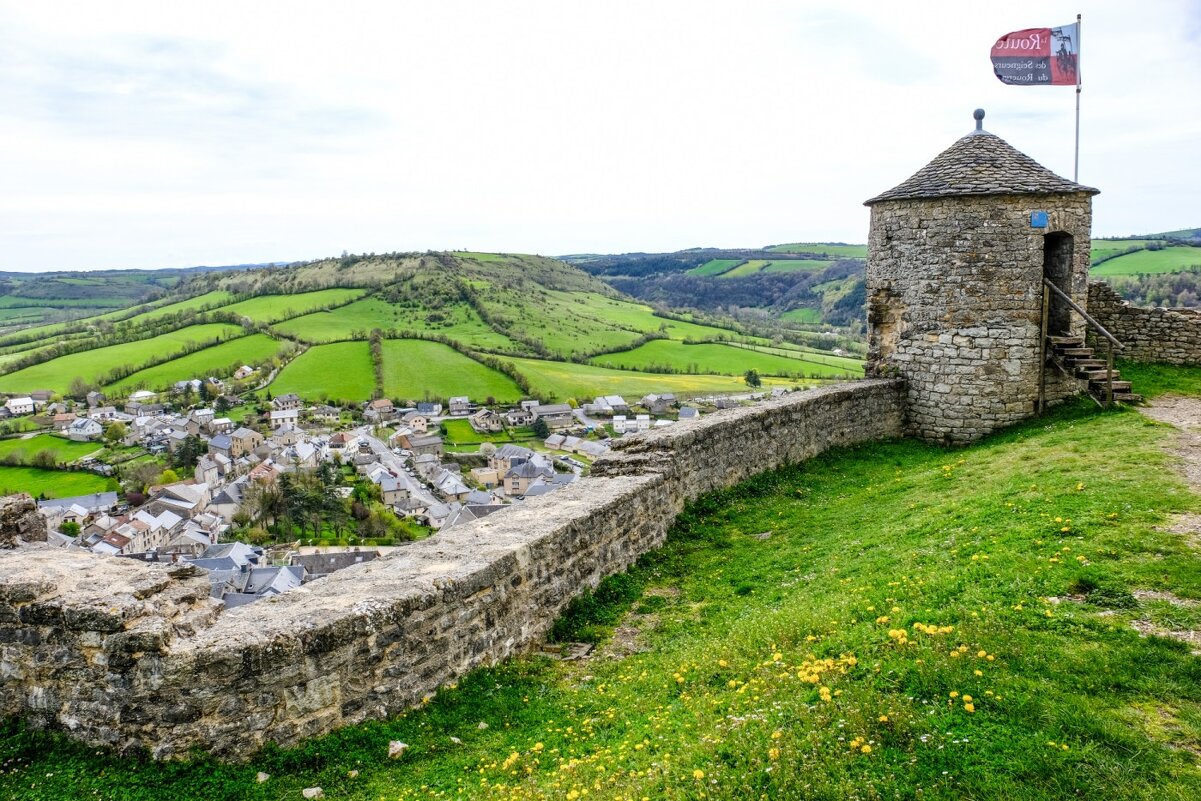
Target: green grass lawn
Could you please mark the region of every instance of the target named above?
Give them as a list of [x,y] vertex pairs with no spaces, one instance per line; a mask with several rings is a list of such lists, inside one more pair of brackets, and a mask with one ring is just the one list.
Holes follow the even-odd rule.
[[477,433],[466,419],[444,420],[441,424],[445,432],[446,444],[453,446],[469,445],[474,446],[485,442],[500,443],[507,443],[514,442],[523,443],[536,439],[534,432],[529,427],[520,427],[496,433]]
[[607,354],[592,358],[591,363],[601,366],[632,370],[643,370],[659,366],[668,366],[692,372],[740,376],[750,369],[757,369],[762,375],[818,377],[857,377],[863,374],[862,365],[849,360],[843,360],[855,366],[850,368],[827,363],[822,357],[809,357],[805,354],[780,350],[774,353],[715,343],[688,344],[670,340],[653,340],[631,350]]
[[426,398],[446,398],[464,394],[479,403],[489,396],[503,402],[519,400],[522,395],[520,388],[509,377],[470,358],[441,343],[421,340],[384,340],[383,345],[383,375],[385,396],[418,400]]
[[88,472],[46,470],[36,468],[0,465],[0,496],[18,492],[27,492],[36,498],[44,495],[48,498],[66,497],[107,491],[110,479]]
[[[328,799],[373,799],[961,799],[1023,801],[1093,798],[1191,801],[1201,795],[1201,662],[1187,644],[1134,631],[1135,619],[1167,628],[1201,628],[1201,609],[1133,593],[1145,589],[1201,601],[1201,570],[1184,537],[1165,530],[1169,513],[1200,508],[1175,474],[1164,450],[1177,434],[1128,410],[1106,414],[1084,401],[965,449],[949,450],[906,440],[837,451],[700,500],[685,509],[663,547],[572,605],[555,627],[556,638],[600,642],[602,651],[585,662],[557,662],[532,655],[476,671],[423,707],[392,720],[358,726],[238,765],[197,762],[150,766],[9,724],[0,739],[0,793],[12,799],[105,798],[130,799],[297,799],[302,788],[321,785]],[[410,746],[399,762],[385,756],[392,738]]]
[[229,292],[222,290],[216,290],[181,301],[164,305],[158,305],[144,312],[128,318],[127,322],[138,324],[152,321],[173,314],[181,312],[219,306],[230,303],[233,296]]
[[294,392],[309,401],[342,400],[364,402],[371,398],[374,388],[374,374],[367,341],[356,341],[313,346],[297,357],[282,369],[270,386],[271,392],[276,395]]
[[241,327],[224,324],[204,324],[190,326],[151,338],[74,353],[32,366],[0,377],[0,391],[12,393],[26,392],[41,389],[49,389],[60,393],[65,391],[76,376],[90,382],[95,382],[116,367],[123,365],[137,366],[165,354],[176,353],[189,343],[203,343],[240,336],[245,332]]
[[222,343],[138,372],[109,387],[117,393],[139,387],[154,389],[168,388],[176,381],[194,378],[202,378],[227,368],[256,363],[274,355],[281,349],[281,343],[264,334],[254,334]]
[[365,289],[334,288],[287,295],[264,295],[222,307],[221,311],[237,314],[257,322],[272,323],[303,315],[325,305],[342,303],[365,294]]
[[809,253],[837,258],[867,258],[867,245],[832,243],[794,243],[774,246],[768,249],[769,251],[789,253]]
[[[593,365],[526,359],[509,359],[528,380],[535,394],[544,397],[553,397],[561,401],[572,396],[582,401],[599,395],[616,394],[637,398],[649,393],[672,392],[685,397],[713,393],[730,393],[751,391],[742,379],[734,376],[659,374],[605,368]],[[776,386],[792,386],[796,381],[766,377],[762,380],[765,388]],[[807,386],[819,383],[811,380],[800,382]]]
[[714,276],[719,275],[729,270],[742,262],[742,259],[713,259],[703,264],[685,272],[690,275],[703,276]]
[[1156,250],[1142,250],[1108,260],[1090,269],[1090,275],[1099,277],[1110,276],[1179,272],[1192,267],[1201,267],[1201,247],[1174,246]]
[[98,451],[104,446],[100,443],[78,442],[69,440],[63,437],[46,434],[41,434],[27,439],[16,438],[0,440],[0,459],[14,453],[21,453],[26,463],[37,453],[44,450],[53,451],[57,462],[69,462]]

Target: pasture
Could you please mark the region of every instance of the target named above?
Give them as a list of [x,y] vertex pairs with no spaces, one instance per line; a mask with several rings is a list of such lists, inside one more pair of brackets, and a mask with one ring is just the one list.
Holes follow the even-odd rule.
[[0,465],[0,496],[24,491],[36,498],[43,496],[47,498],[69,497],[107,491],[110,479],[89,472],[48,470],[29,467]]
[[264,334],[257,333],[227,341],[137,372],[107,388],[119,393],[141,388],[156,390],[168,388],[177,381],[195,378],[202,378],[218,373],[227,375],[243,364],[255,364],[270,358],[280,351],[281,343]]
[[341,304],[364,295],[366,291],[362,289],[334,288],[286,295],[262,295],[222,307],[221,311],[239,315],[260,323],[273,323],[306,314],[324,306]]
[[318,401],[340,401],[365,402],[371,398],[374,390],[374,373],[367,341],[354,341],[313,346],[298,356],[282,369],[268,389],[275,395],[292,392],[307,400]]
[[63,437],[48,434],[39,434],[29,438],[12,438],[0,440],[0,461],[13,454],[19,454],[23,462],[27,463],[40,451],[51,451],[56,461],[62,463],[69,463],[100,450],[104,446],[100,443],[71,441]]
[[0,391],[12,393],[27,392],[40,389],[49,389],[59,393],[65,392],[73,379],[79,377],[90,383],[101,383],[102,379],[115,368],[127,365],[136,367],[150,360],[181,351],[191,344],[211,343],[243,335],[244,329],[238,326],[215,323],[190,326],[151,338],[70,354],[0,376]]
[[821,309],[813,308],[803,307],[790,310],[785,312],[780,315],[781,319],[788,320],[804,324],[820,324],[822,317]]
[[834,263],[834,260],[814,259],[791,259],[787,260],[772,260],[761,271],[768,274],[802,272],[816,272],[824,269]]
[[686,271],[686,274],[697,276],[714,276],[719,275],[733,268],[742,262],[742,259],[712,259],[704,264]]
[[754,369],[763,375],[793,377],[854,377],[863,375],[862,365],[846,359],[842,366],[801,353],[778,350],[774,352],[726,344],[712,343],[687,344],[668,340],[653,340],[631,350],[606,354],[591,359],[590,363],[599,366],[630,370],[646,370],[656,368],[667,368],[701,374],[714,374],[741,376],[748,370]]
[[466,395],[478,403],[491,396],[502,402],[516,401],[522,397],[521,390],[509,377],[478,362],[441,343],[421,340],[386,340],[382,343],[384,392],[387,397],[420,401],[431,397],[444,399],[457,395]]
[[1156,250],[1141,250],[1114,258],[1092,268],[1089,275],[1098,277],[1179,272],[1195,267],[1201,267],[1201,247],[1174,246]]

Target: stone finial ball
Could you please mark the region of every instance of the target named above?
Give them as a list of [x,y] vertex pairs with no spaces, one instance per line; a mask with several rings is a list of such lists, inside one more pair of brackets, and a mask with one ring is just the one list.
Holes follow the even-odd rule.
[[981,108],[976,108],[973,113],[973,118],[978,122],[983,120],[985,116],[985,110]]

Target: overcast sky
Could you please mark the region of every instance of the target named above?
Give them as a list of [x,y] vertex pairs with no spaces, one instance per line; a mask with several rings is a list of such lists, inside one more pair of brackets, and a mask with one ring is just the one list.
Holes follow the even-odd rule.
[[1069,87],[1005,87],[992,76],[988,50],[1008,30],[1066,24],[1083,12],[1080,181],[1103,190],[1095,200],[1094,235],[1121,235],[1201,225],[1201,0],[1009,3],[921,2],[521,2],[296,2],[0,2],[0,270],[165,267],[304,259],[349,252],[464,248],[546,254],[750,246],[797,241],[865,241],[868,215],[861,201],[904,180],[973,126],[972,109],[986,108],[985,126],[1060,175],[1072,176],[1074,93]]

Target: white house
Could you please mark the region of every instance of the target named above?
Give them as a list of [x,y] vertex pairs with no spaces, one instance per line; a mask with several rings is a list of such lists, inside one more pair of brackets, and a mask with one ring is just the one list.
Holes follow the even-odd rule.
[[21,397],[11,398],[6,402],[5,406],[13,416],[18,416],[34,413],[34,402],[31,397]]
[[74,441],[89,441],[100,437],[103,432],[103,428],[98,421],[88,418],[78,418],[69,425],[65,430],[67,437]]

